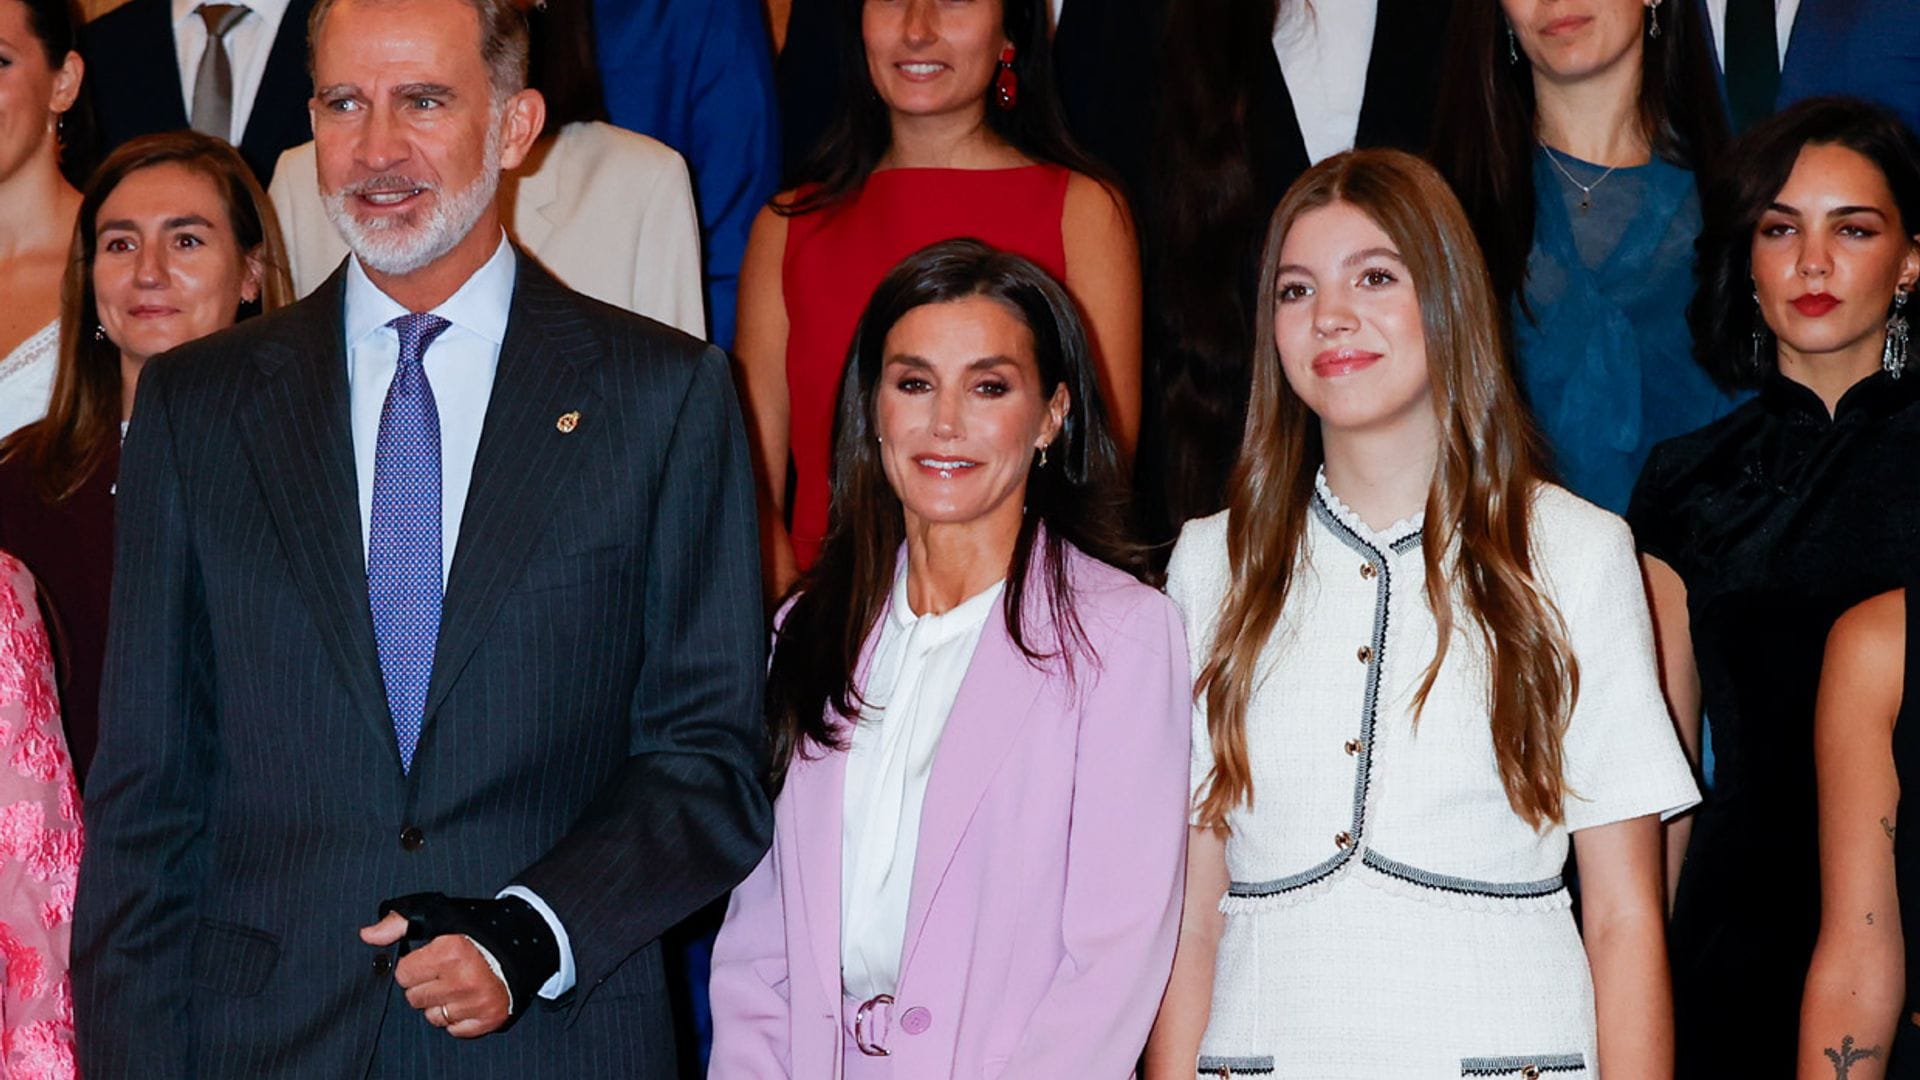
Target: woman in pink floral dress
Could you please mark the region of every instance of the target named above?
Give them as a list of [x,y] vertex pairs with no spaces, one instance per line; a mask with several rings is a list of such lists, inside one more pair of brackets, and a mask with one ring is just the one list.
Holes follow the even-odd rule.
[[73,900],[82,844],[78,795],[60,723],[48,638],[37,608],[32,578],[20,561],[0,551],[0,1075],[12,1080],[70,1080],[76,1075],[68,959]]

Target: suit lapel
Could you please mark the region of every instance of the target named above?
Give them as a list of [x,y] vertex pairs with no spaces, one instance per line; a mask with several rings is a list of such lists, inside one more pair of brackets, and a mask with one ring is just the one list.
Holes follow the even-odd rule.
[[280,149],[298,144],[308,137],[304,111],[295,108],[313,95],[307,66],[306,23],[311,6],[310,0],[294,0],[284,14],[277,30],[246,127],[242,134],[241,147],[250,161],[265,161],[267,167],[262,173],[263,182],[270,172]]
[[1781,67],[1780,90],[1775,103],[1777,110],[1793,92],[1790,84],[1810,65],[1824,73],[1835,60],[1837,51],[1833,43],[1842,28],[1864,18],[1862,13],[1840,9],[1856,6],[1840,0],[1802,0],[1794,18]]
[[1431,122],[1449,21],[1450,0],[1379,0],[1373,43],[1371,49],[1355,143],[1358,147],[1396,147],[1416,152],[1424,151],[1431,136]]
[[239,406],[237,421],[297,587],[311,610],[325,646],[369,731],[392,753],[396,770],[400,763],[380,677],[368,597],[360,528],[342,325],[344,268],[282,317],[279,341],[255,359],[262,375],[251,396]]
[[1267,38],[1246,45],[1259,50],[1257,79],[1264,92],[1257,95],[1254,108],[1265,114],[1249,125],[1252,150],[1257,166],[1255,175],[1269,177],[1270,187],[1261,200],[1270,208],[1278,202],[1293,179],[1308,168],[1310,163],[1295,104],[1274,48],[1271,28]]
[[799,881],[799,898],[815,968],[827,1001],[838,1003],[844,995],[841,984],[840,935],[842,907],[844,795],[848,754],[843,751],[812,751],[820,756],[792,764],[787,785],[793,841],[796,853],[794,871]]
[[[972,661],[962,681],[938,747],[923,804],[900,968],[903,983],[921,938],[928,911],[977,808],[1046,684],[1047,673],[1029,663],[1008,634],[1004,617],[1005,593],[983,629]],[[1026,626],[1038,629],[1043,642],[1049,633],[1038,558],[1028,577]]]
[[[115,130],[125,130],[124,138],[149,131],[175,130],[187,127],[189,123],[177,59],[177,45],[171,21],[170,5],[163,1],[139,6],[140,24],[128,48],[113,59],[129,68],[114,77],[128,87],[145,88],[145,92],[131,91],[114,97],[128,107],[137,109],[145,119],[131,127],[123,122],[114,126]],[[136,42],[151,42],[148,47],[141,48]]]
[[[527,256],[519,255],[516,284],[446,590],[421,739],[466,664],[556,511],[566,509],[562,492],[602,437],[597,401],[585,373],[602,349],[572,297]],[[577,427],[564,432],[556,426],[559,416],[578,412]]]

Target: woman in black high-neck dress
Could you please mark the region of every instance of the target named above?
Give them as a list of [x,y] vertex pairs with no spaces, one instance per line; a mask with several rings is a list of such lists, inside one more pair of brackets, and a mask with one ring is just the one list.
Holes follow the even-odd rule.
[[1706,803],[1669,837],[1674,853],[1685,852],[1673,899],[1671,950],[1680,1077],[1781,1077],[1793,1075],[1802,991],[1820,920],[1812,717],[1828,629],[1849,606],[1920,577],[1920,369],[1920,347],[1908,357],[1896,332],[1920,269],[1920,145],[1890,114],[1862,103],[1829,98],[1801,104],[1756,127],[1735,147],[1730,168],[1709,196],[1701,246],[1702,288],[1691,313],[1703,360],[1727,385],[1757,387],[1758,396],[1719,422],[1656,447],[1635,491],[1629,516],[1645,559],[1670,702],[1687,744],[1698,750],[1703,712],[1715,760]]

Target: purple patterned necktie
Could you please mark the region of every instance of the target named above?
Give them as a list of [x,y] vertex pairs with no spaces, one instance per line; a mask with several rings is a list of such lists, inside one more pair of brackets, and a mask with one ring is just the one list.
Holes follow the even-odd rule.
[[449,321],[431,314],[407,314],[388,322],[399,335],[399,360],[383,406],[377,440],[367,562],[368,590],[379,662],[403,768],[409,771],[422,727],[443,599],[442,515],[440,430],[436,402],[423,366],[424,353],[435,338],[449,327]]

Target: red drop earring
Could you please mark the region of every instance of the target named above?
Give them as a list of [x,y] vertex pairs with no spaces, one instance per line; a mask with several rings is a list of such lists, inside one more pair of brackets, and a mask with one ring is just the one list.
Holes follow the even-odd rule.
[[1018,101],[1018,77],[1013,65],[1016,57],[1015,45],[1009,43],[1002,50],[998,59],[998,69],[992,86],[997,107],[1004,111],[1013,109]]

